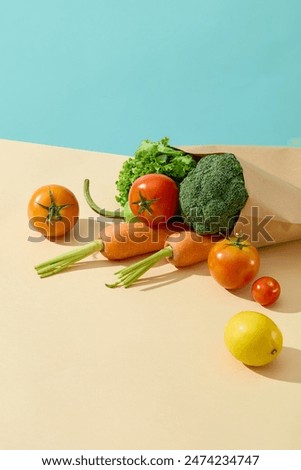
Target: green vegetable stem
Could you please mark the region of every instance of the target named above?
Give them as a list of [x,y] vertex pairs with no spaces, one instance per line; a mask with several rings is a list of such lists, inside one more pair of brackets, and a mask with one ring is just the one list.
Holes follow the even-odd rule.
[[64,254],[56,256],[50,260],[46,261],[35,266],[35,268],[39,276],[42,278],[48,277],[58,273],[64,270],[68,267],[90,255],[103,250],[104,244],[102,240],[98,239],[93,241],[82,247],[78,247]]
[[112,211],[100,208],[91,197],[90,191],[89,187],[90,183],[88,179],[84,179],[84,195],[87,202],[93,211],[102,216],[109,218],[114,218],[123,219],[127,222],[134,222],[139,220],[139,218],[134,216],[129,206],[128,201],[123,208],[116,209],[115,211]]
[[120,208],[114,211],[107,210],[98,206],[92,198],[90,192],[90,188],[89,190],[90,183],[89,179],[85,179],[84,182],[84,195],[87,202],[93,211],[102,216],[110,218],[119,218],[123,219],[124,217],[124,212],[122,208]]
[[171,246],[168,246],[151,255],[146,258],[131,265],[115,273],[119,279],[118,281],[112,284],[106,284],[107,287],[114,288],[120,286],[129,287],[141,277],[145,273],[158,262],[165,258],[169,258],[173,256],[173,250]]

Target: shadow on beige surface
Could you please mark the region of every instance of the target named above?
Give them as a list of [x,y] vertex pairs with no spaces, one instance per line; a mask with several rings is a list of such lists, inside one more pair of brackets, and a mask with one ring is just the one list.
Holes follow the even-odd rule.
[[178,269],[174,266],[170,266],[171,270],[165,273],[157,274],[153,271],[154,267],[147,273],[134,285],[131,287],[142,287],[141,291],[149,291],[182,281],[192,276],[210,276],[210,274],[206,263],[202,263],[197,266],[185,267]]
[[65,273],[69,273],[73,271],[96,269],[104,268],[110,266],[112,262],[109,261],[104,258],[103,259],[99,259],[84,261],[80,261],[69,267],[66,270],[59,273],[56,275],[62,275]]
[[[273,305],[264,307],[268,314],[268,311],[291,314],[299,313],[301,308],[301,294],[300,287],[296,287],[297,279],[292,275],[288,275],[288,278],[281,282],[281,295],[277,301]],[[238,291],[229,291],[232,295],[249,301],[253,301],[255,311],[262,306],[253,300],[251,292],[251,286],[249,285],[244,288]],[[293,282],[288,282],[291,276]]]
[[261,367],[247,367],[253,372],[271,379],[281,381],[295,383],[301,383],[301,350],[296,348],[290,347],[283,347],[281,353],[275,361],[265,366]]

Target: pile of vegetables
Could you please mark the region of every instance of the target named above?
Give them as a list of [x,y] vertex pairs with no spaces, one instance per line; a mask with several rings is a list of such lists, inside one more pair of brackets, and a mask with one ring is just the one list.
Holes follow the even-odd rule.
[[[168,139],[165,138],[158,142],[143,141],[135,153],[134,157],[127,159],[123,165],[116,183],[119,193],[115,198],[122,204],[120,210],[110,211],[100,208],[91,197],[89,190],[89,180],[84,180],[84,192],[87,202],[94,211],[103,216],[125,220],[120,226],[125,237],[122,241],[118,241],[114,233],[114,228],[109,227],[110,232],[109,241],[100,234],[100,239],[36,266],[37,273],[42,277],[55,274],[96,251],[100,251],[109,259],[122,259],[133,256],[159,251],[152,259],[130,269],[130,281],[126,280],[127,285],[138,279],[152,264],[165,257],[177,266],[193,264],[207,258],[212,241],[207,239],[207,235],[227,233],[232,230],[234,223],[246,201],[248,196],[241,166],[233,154],[214,154],[206,156],[197,162],[193,156],[169,146]],[[50,186],[48,190],[50,201],[49,205],[41,204],[35,195],[31,198],[30,207],[45,211],[45,224],[52,228],[52,233],[61,219],[60,211],[72,205],[67,201],[55,201]],[[137,240],[130,235],[134,228],[141,227],[142,223],[148,232],[144,240]],[[165,242],[167,237],[179,229],[174,224],[179,221],[186,224],[187,232],[183,238],[182,225],[178,234],[182,240],[176,237]],[[154,242],[154,230],[158,233]],[[55,216],[50,220],[49,213]],[[176,261],[180,256],[181,262]]]
[[[212,278],[224,288],[230,290],[240,289],[253,281],[251,288],[253,299],[262,305],[271,305],[278,299],[281,289],[276,279],[266,275],[254,281],[260,267],[260,258],[257,249],[239,235],[232,236],[233,228],[248,197],[241,165],[233,154],[210,154],[197,161],[190,155],[170,146],[168,137],[156,142],[144,140],[133,156],[124,162],[116,183],[118,194],[115,198],[121,207],[114,211],[100,208],[91,197],[88,180],[84,180],[84,195],[89,206],[100,215],[121,221],[107,225],[96,240],[39,264],[35,268],[41,279],[58,273],[95,252],[100,252],[109,260],[121,260],[150,253],[152,254],[117,272],[118,281],[106,286],[111,287],[123,286],[128,288],[159,261],[165,259],[179,269],[206,261]],[[230,320],[225,331],[225,342],[230,352],[238,359],[250,365],[261,365],[271,361],[281,352],[282,342],[281,333],[269,319],[255,312],[243,312]],[[28,217],[33,228],[41,232],[45,237],[54,241],[69,232],[79,220],[79,206],[76,197],[69,189],[59,185],[49,185],[37,189],[30,199],[28,206]],[[261,357],[254,353],[253,325],[261,325],[261,334],[256,336],[261,350]],[[240,338],[242,330],[245,336]],[[241,347],[243,341],[246,347]]]
[[[108,260],[120,260],[145,254],[153,254],[117,272],[118,281],[107,285],[111,287],[123,286],[129,287],[160,260],[165,259],[178,268],[196,264],[208,259],[208,267],[213,278],[226,289],[238,289],[246,285],[256,277],[260,263],[258,251],[241,237],[230,236],[237,219],[248,198],[241,164],[233,154],[210,154],[197,161],[190,155],[170,146],[168,137],[156,142],[144,140],[138,148],[133,157],[126,160],[122,166],[116,184],[119,194],[115,197],[122,207],[116,211],[102,209],[94,202],[89,191],[89,180],[84,180],[84,193],[89,206],[96,212],[106,217],[126,220],[107,225],[100,235],[98,239],[38,265],[35,268],[40,277],[48,277],[64,270],[75,263],[96,252],[101,252]],[[79,206],[75,195],[67,188],[57,185],[48,185],[36,190],[29,201],[28,214],[32,226],[43,233],[48,239],[56,239],[71,230],[78,220]],[[252,286],[253,299],[265,306],[275,302],[280,294],[280,286],[275,279],[265,276],[254,282]]]
[[[174,148],[169,145],[169,139],[166,137],[157,142],[153,142],[149,140],[143,140],[133,156],[129,158],[123,163],[116,182],[117,193],[116,200],[120,205],[119,209],[114,211],[101,208],[92,198],[90,192],[90,184],[89,180],[85,180],[84,185],[84,194],[87,202],[91,208],[99,215],[111,218],[122,218],[128,221],[137,221],[129,205],[129,194],[133,184],[137,182],[137,179],[146,175],[166,175],[165,181],[172,180],[174,185],[178,186],[192,169],[196,167],[197,163],[193,156],[182,151]],[[164,189],[169,191],[169,186]]]

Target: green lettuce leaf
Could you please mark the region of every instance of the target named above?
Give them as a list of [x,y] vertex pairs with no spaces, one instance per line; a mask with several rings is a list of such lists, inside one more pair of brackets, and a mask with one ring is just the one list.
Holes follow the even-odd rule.
[[124,162],[116,182],[118,193],[116,197],[117,202],[124,206],[128,199],[128,194],[131,186],[136,179],[143,175],[153,173],[162,173],[174,179],[178,185],[196,165],[196,162],[192,156],[180,150],[172,148],[169,144],[169,138],[165,137],[156,143],[149,140],[142,141],[135,154]]

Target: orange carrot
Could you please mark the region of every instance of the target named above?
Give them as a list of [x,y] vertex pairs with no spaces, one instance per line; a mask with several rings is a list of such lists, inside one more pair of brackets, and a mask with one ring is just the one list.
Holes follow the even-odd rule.
[[109,287],[116,287],[122,285],[128,287],[137,280],[156,263],[164,258],[178,268],[195,264],[206,260],[213,243],[217,241],[220,237],[209,235],[199,235],[192,231],[186,230],[187,231],[177,232],[170,235],[165,241],[164,248],[143,260],[137,262],[128,267],[124,268],[116,273],[119,279],[115,284],[106,285]]
[[183,267],[196,264],[207,259],[211,247],[213,243],[213,237],[210,235],[199,235],[192,231],[178,232],[170,235],[163,246],[172,248],[172,255],[166,258],[170,263],[177,267]]
[[172,229],[162,224],[157,228],[153,228],[141,222],[131,222],[133,223],[122,222],[122,223],[107,225],[100,234],[100,238],[91,242],[84,246],[75,249],[35,266],[35,268],[40,277],[47,277],[62,271],[75,263],[92,254],[99,251],[109,260],[118,260],[149,253],[157,251],[163,248],[167,237],[172,233]]
[[163,224],[157,229],[151,227],[141,222],[128,223],[124,222],[119,224],[107,225],[100,234],[100,238],[103,242],[103,248],[102,253],[108,260],[119,260],[131,257],[158,251],[164,247],[167,237],[172,233],[170,228]]

